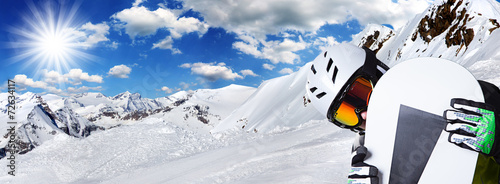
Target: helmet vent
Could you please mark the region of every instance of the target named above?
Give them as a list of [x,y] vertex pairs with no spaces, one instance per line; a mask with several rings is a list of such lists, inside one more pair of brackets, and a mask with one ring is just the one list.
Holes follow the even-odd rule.
[[333,61],[330,57],[327,67],[327,71],[328,73],[331,68],[333,63]]
[[315,87],[311,87],[313,88],[310,88],[311,93],[313,93],[318,89]]
[[315,96],[319,99],[321,99],[321,98],[327,94],[324,92],[322,92],[317,95]]
[[314,65],[311,65],[311,69],[314,74],[316,74],[317,73],[315,67],[314,69]]
[[335,66],[332,78],[332,82],[335,83],[336,76],[338,72],[338,70],[337,66]]

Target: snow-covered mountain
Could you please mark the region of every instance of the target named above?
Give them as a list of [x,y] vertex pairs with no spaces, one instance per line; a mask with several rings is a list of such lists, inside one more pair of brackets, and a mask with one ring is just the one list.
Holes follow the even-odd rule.
[[[368,25],[363,32],[353,37],[353,43],[360,45],[366,45],[373,49],[378,49],[377,56],[382,61],[391,66],[408,59],[419,57],[435,57],[447,59],[454,61],[468,68],[478,61],[496,59],[500,59],[500,47],[498,47],[498,41],[500,37],[500,25],[498,21],[500,20],[500,7],[499,3],[493,0],[449,0],[447,1],[438,1],[421,14],[417,15],[404,26],[397,31],[391,32],[388,28],[375,25]],[[377,42],[370,42],[370,39],[362,39],[365,38],[375,37],[379,34]]]
[[284,129],[296,128],[303,124],[312,120],[321,120],[325,118],[311,105],[307,105],[305,86],[307,79],[307,72],[310,71],[310,63],[293,74],[265,81],[261,84],[256,92],[244,103],[212,130],[214,133],[233,129],[242,129],[249,132],[263,132],[267,133]]
[[89,136],[92,132],[98,130],[96,129],[104,130],[104,128],[97,126],[78,114],[73,112],[73,110],[68,107],[63,107],[65,108],[60,109],[55,112],[56,117],[58,121],[58,128],[62,130],[67,134],[71,136],[78,137],[85,137]]
[[[52,139],[57,135],[62,134],[66,136],[71,136],[80,138],[89,136],[93,131],[105,129],[90,122],[86,119],[73,112],[72,108],[66,107],[53,111],[43,98],[33,93],[28,92],[16,98],[17,109],[16,110],[16,119],[17,123],[15,129],[15,144],[19,153],[23,154],[43,144],[43,143]],[[10,132],[0,138],[0,155],[4,155],[11,149],[6,147],[10,139]],[[3,107],[7,107],[7,101],[0,101]],[[1,118],[6,122],[8,121],[6,116]],[[50,94],[49,98],[58,98],[55,96]],[[11,126],[8,124],[2,124],[4,125]]]
[[154,110],[164,108],[163,104],[153,99],[142,98],[139,93],[131,93],[127,91],[112,97],[108,97],[100,93],[84,93],[65,99],[64,105],[66,106],[70,105],[76,112],[94,122],[98,121],[102,123],[116,124],[120,120],[126,117],[130,119],[135,113],[135,117],[138,113],[146,113],[151,112]]
[[372,24],[368,24],[363,31],[355,35],[353,35],[353,41],[352,39],[353,44],[360,46],[358,47],[364,46],[368,47],[368,48],[377,53],[390,39],[396,36],[396,35],[395,31],[388,27],[382,25]]
[[[206,89],[189,92],[182,91],[168,97],[153,99],[141,98],[140,94],[136,93],[125,92],[112,97],[108,97],[100,93],[86,93],[77,95],[73,97],[60,97],[56,95],[39,95],[28,92],[19,96],[16,100],[18,106],[16,118],[18,122],[16,128],[17,144],[21,153],[25,153],[60,134],[81,138],[86,137],[96,130],[103,130],[139,121],[150,116],[165,119],[185,128],[207,132],[227,116],[249,96],[254,92],[256,88],[234,85],[219,89]],[[5,148],[9,140],[7,134],[0,141],[0,149]],[[5,114],[7,110],[7,99],[0,103],[6,109],[0,109]],[[11,150],[1,149],[0,155]],[[7,122],[7,116],[2,116],[2,122]],[[6,97],[7,93],[0,95]]]
[[[331,124],[308,104],[305,94],[306,73],[310,67],[309,62],[298,71],[289,75],[265,81],[257,88],[234,85],[219,89],[205,89],[194,91],[181,91],[167,97],[149,99],[127,92],[111,97],[98,93],[88,93],[65,98],[50,94],[40,96],[28,92],[18,96],[17,103],[21,107],[16,113],[16,118],[24,121],[17,126],[23,141],[31,140],[42,143],[28,153],[18,157],[18,168],[16,177],[0,175],[0,183],[226,183],[345,183],[349,166],[350,144],[354,136],[349,130],[342,130]],[[370,24],[361,33],[354,35],[352,43],[360,46],[364,45],[377,52],[377,57],[391,66],[408,59],[418,57],[441,57],[457,62],[465,66],[478,78],[500,85],[500,30],[498,25],[500,6],[498,2],[491,0],[451,0],[436,2],[397,31],[381,25]],[[6,94],[0,94],[0,111],[6,113]],[[8,160],[0,158],[0,165],[7,165]],[[0,167],[0,173],[7,173],[7,167]],[[84,131],[86,126],[90,132],[90,136]]]
[[241,106],[248,98],[251,95],[255,92],[255,88],[236,85],[232,85],[218,89],[202,89],[191,92],[179,92],[159,101],[161,101],[167,105],[167,107],[163,109],[169,113],[158,113],[150,117],[160,118],[173,123],[180,127],[202,133],[207,133],[217,125],[224,119],[230,115],[233,110]]
[[362,32],[353,37],[352,43],[360,46],[363,45],[377,51],[377,57],[391,67],[406,60],[419,57],[434,57],[447,59],[456,62],[469,69],[477,79],[488,81],[500,87],[500,72],[498,72],[500,61],[500,49],[498,40],[500,40],[500,5],[497,1],[491,0],[449,0],[447,1],[437,1],[421,14],[417,15],[404,26],[395,31],[383,26],[371,24],[366,27]]

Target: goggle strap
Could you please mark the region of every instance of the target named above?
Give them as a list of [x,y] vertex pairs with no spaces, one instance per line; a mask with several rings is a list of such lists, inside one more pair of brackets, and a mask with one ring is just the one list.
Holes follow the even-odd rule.
[[379,60],[377,58],[375,53],[371,50],[365,46],[361,47],[364,49],[366,54],[364,64],[361,71],[371,77],[372,82],[375,84],[380,77],[388,70],[389,70],[389,67]]

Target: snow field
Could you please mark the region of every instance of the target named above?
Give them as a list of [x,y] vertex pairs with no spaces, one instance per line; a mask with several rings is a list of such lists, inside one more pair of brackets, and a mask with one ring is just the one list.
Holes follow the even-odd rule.
[[[15,177],[7,175],[7,167],[0,167],[0,183],[256,183],[301,183],[305,181],[316,183],[344,183],[349,165],[350,146],[354,135],[351,131],[342,130],[325,121],[312,121],[298,128],[266,134],[247,133],[242,131],[227,132],[216,136],[191,132],[157,118],[150,118],[132,125],[126,125],[105,131],[98,132],[84,139],[73,138],[68,136],[60,135],[38,147],[29,153],[17,158],[16,173]],[[0,165],[7,165],[7,159],[1,159]]]

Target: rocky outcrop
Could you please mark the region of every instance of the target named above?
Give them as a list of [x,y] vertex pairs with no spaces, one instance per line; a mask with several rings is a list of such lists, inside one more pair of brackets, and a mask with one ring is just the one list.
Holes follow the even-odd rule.
[[[432,13],[427,15],[421,19],[419,24],[411,39],[414,41],[419,37],[426,43],[432,42],[431,40],[440,35],[445,34],[445,43],[448,48],[455,46],[460,46],[457,50],[457,54],[464,48],[466,49],[473,40],[475,34],[474,29],[467,26],[467,23],[471,21],[474,17],[468,12],[467,8],[470,2],[459,0],[448,0],[442,4],[431,9]],[[499,27],[500,27],[496,19],[490,19],[491,24],[497,26],[489,29],[490,33]]]
[[382,48],[385,42],[391,38],[394,34],[392,31],[386,36],[383,38],[381,38],[381,36],[380,31],[375,31],[373,35],[368,35],[364,44],[362,45],[368,48],[376,48],[372,50],[376,53]]
[[395,32],[392,29],[385,26],[377,25],[373,24],[369,24],[362,32],[358,34],[353,36],[353,42],[354,40],[358,40],[360,41],[354,44],[356,44],[360,47],[364,46],[370,49],[376,53],[383,47],[386,42],[394,36],[395,36]]

